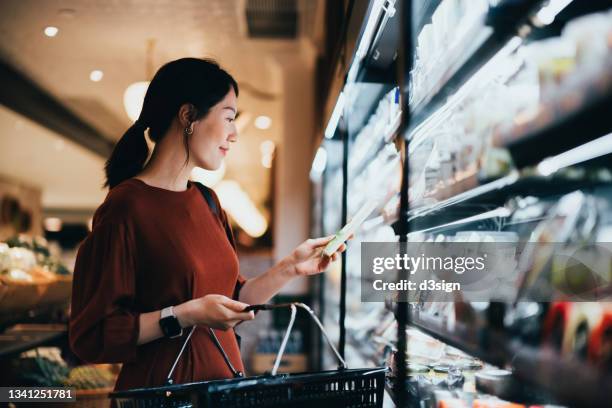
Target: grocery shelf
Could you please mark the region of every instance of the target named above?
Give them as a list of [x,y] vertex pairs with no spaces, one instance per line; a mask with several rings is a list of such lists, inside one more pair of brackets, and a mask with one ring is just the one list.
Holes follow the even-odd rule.
[[[562,195],[577,189],[585,190],[609,183],[606,179],[588,178],[589,177],[570,178],[555,174],[545,176],[521,173],[515,171],[505,177],[483,184],[431,205],[413,209],[408,214],[408,222],[412,225],[411,230],[412,232],[432,229],[464,219],[490,211],[504,205],[510,198],[518,196],[527,196],[542,197]],[[591,159],[598,162],[610,159],[610,154]]]
[[493,181],[478,186],[455,195],[449,198],[432,205],[416,208],[408,213],[408,222],[434,214],[444,209],[462,204],[467,204],[474,201],[485,202],[489,204],[494,205],[489,199],[490,196],[495,195],[506,188],[515,184],[520,178],[518,172],[512,172],[511,174]]
[[[612,56],[609,57],[601,67],[584,75],[568,80],[569,84],[560,89],[546,102],[541,104],[536,112],[528,118],[522,118],[506,127],[501,127],[494,133],[493,142],[496,146],[508,148],[518,169],[533,164],[547,157],[565,151],[601,136],[612,132],[612,122],[609,117],[612,104]],[[546,145],[545,149],[536,147]]]
[[357,82],[374,83],[394,83],[396,80],[396,68],[395,63],[399,41],[400,18],[395,8],[395,4],[396,0],[386,0],[381,3],[380,15],[378,18],[378,25],[374,31],[363,60],[359,61],[358,71],[353,79],[353,73],[349,70],[348,77]]
[[[437,109],[470,77],[494,55],[504,45],[499,42],[490,28],[483,26],[471,28],[470,36],[465,34],[463,44],[447,57],[451,63],[445,67],[445,71],[438,82],[431,83],[427,93],[422,99],[411,102],[412,113],[411,118],[411,129],[415,128],[431,115]],[[469,47],[471,52],[465,49]]]
[[387,144],[394,141],[398,133],[401,120],[400,119],[400,115],[398,115],[397,119],[384,130],[384,135],[376,145],[371,149],[367,153],[360,162],[352,167],[351,178],[355,179],[361,175],[368,167],[372,162],[372,161],[383,149]]
[[512,37],[518,34],[518,29],[537,8],[544,1],[536,0],[528,0],[510,1],[506,0],[489,10],[482,25],[472,27],[469,33],[465,35],[460,45],[454,48],[452,53],[444,58],[445,62],[450,60],[438,82],[432,85],[423,99],[411,103],[411,130],[405,133],[407,138],[411,131],[426,119],[436,110],[474,74],[498,52],[505,46]]
[[421,30],[424,25],[431,20],[433,14],[442,1],[443,0],[425,0],[413,3],[414,8],[413,19],[413,27],[417,32]]
[[396,398],[394,387],[394,380],[390,378],[387,376],[385,379],[385,390],[393,402],[394,406],[400,406]]
[[353,92],[357,95],[347,105],[351,106],[347,113],[347,127],[351,139],[354,139],[362,128],[366,125],[371,116],[375,113],[378,105],[383,98],[393,87],[391,84],[384,84],[370,83],[366,84],[360,83],[352,85],[357,88]]
[[368,347],[368,351],[364,350],[364,344],[363,340],[360,340],[355,337],[355,333],[351,330],[347,330],[347,343],[359,356],[359,358],[373,366],[380,366],[381,362],[376,359],[376,352],[372,348]]
[[[397,197],[410,200],[407,211],[401,212],[395,199],[385,211],[366,220],[360,232],[372,237],[381,226],[391,225],[400,239],[410,239],[406,232],[443,232],[447,234],[474,229],[485,230],[490,227],[515,230],[521,234],[547,216],[545,209],[561,196],[576,190],[597,194],[602,187],[608,192],[612,178],[612,123],[606,118],[612,101],[612,61],[611,57],[603,66],[586,66],[581,60],[574,71],[561,78],[542,83],[536,100],[535,86],[529,89],[532,104],[540,101],[541,107],[535,114],[515,113],[518,106],[509,106],[505,114],[486,116],[490,121],[474,130],[468,126],[463,129],[468,136],[492,136],[494,147],[507,148],[513,159],[509,174],[491,176],[508,162],[506,154],[486,156],[484,161],[465,155],[471,162],[467,164],[454,158],[452,180],[446,170],[427,174],[427,192],[423,195],[422,186],[424,174],[413,174],[404,167],[405,181]],[[409,19],[399,36],[411,31],[413,38],[399,38],[397,61],[390,62],[390,51],[377,63],[379,44],[386,43],[387,51],[393,48],[393,21],[385,27],[379,17],[368,51],[345,82],[350,108],[345,110],[348,135],[344,140],[351,155],[345,180],[352,180],[342,195],[351,205],[369,193],[370,184],[363,176],[372,174],[376,183],[389,181],[369,166],[399,133],[408,141],[403,147],[413,153],[442,124],[441,133],[450,140],[456,112],[471,107],[472,99],[477,99],[478,82],[499,68],[497,62],[510,61],[505,70],[493,77],[496,82],[512,88],[514,79],[522,85],[522,73],[532,74],[519,58],[505,59],[531,40],[529,32],[540,21],[531,18],[550,2],[546,0],[503,0],[487,3],[496,5],[467,15],[460,30],[433,32],[436,38],[453,39],[454,44],[445,55],[419,53],[420,63],[432,55],[432,64],[417,72],[416,93],[408,93],[404,83],[400,85],[403,97],[409,97],[410,107],[400,122],[386,127],[381,124],[351,148],[356,136],[376,109],[376,103],[395,82],[393,78],[410,78],[407,72],[392,74],[401,67],[409,68],[417,47],[412,46],[423,26],[430,21],[441,0],[424,0],[412,3],[417,8],[403,9],[400,17]],[[566,355],[494,323],[477,312],[454,316],[437,316],[413,308],[408,318],[403,312],[395,315],[398,338],[403,338],[408,324],[445,343],[495,366],[511,368],[522,390],[516,402],[528,403],[566,404],[572,406],[608,406],[612,398],[612,372],[574,356]],[[355,357],[367,365],[380,363],[390,348],[395,348],[402,359],[406,356],[405,342],[381,343],[369,329],[353,323],[346,328],[346,343]],[[425,401],[398,401],[394,392],[409,392],[410,383],[394,383],[394,378],[387,378],[385,389],[397,406],[411,406]],[[500,87],[498,108],[505,109],[504,98],[514,97],[514,88],[505,95]],[[530,202],[540,202],[542,211],[521,211]],[[479,120],[481,111],[475,110],[466,115],[473,122]],[[435,43],[424,33],[423,44]],[[435,18],[445,21],[443,9]],[[339,291],[346,297],[347,286]],[[393,309],[393,305],[385,303],[384,307]]]
[[448,329],[443,321],[438,318],[411,311],[410,324],[427,334],[443,342],[494,365],[502,367],[512,367],[514,373],[517,378],[535,386],[551,395],[561,403],[573,406],[606,406],[612,397],[612,374],[600,372],[595,367],[572,356],[562,356],[557,352],[548,348],[538,348],[515,339],[500,331],[490,329],[481,324],[475,323],[468,325],[461,322],[454,322],[452,330]]
[[22,352],[41,346],[60,342],[67,337],[67,329],[66,325],[50,324],[21,324],[9,329],[0,334],[0,360],[17,355]]

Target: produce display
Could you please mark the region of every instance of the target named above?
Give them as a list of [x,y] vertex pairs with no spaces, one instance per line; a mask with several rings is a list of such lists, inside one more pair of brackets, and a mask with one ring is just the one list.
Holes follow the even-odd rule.
[[36,351],[23,354],[20,358],[13,360],[12,365],[12,372],[16,374],[16,380],[22,386],[49,387],[56,387],[60,386],[73,387],[78,390],[87,390],[109,388],[114,386],[116,377],[111,365],[85,365],[70,368],[65,361],[59,356],[59,349],[50,349],[57,351],[54,353],[47,353],[43,354]]
[[89,365],[72,368],[67,377],[63,382],[63,384],[69,387],[75,387],[77,390],[82,389],[91,389],[106,388],[114,386],[115,380],[115,376],[108,368],[104,367]]
[[[34,281],[38,278],[48,279],[52,278],[56,275],[66,276],[70,275],[70,271],[50,253],[47,241],[41,237],[32,238],[24,235],[18,235],[7,240],[6,243],[0,243],[0,274],[4,275],[15,276],[15,279],[22,279],[30,281]],[[26,277],[26,275],[31,275],[31,279]]]
[[4,243],[0,243],[0,314],[5,314],[16,311],[26,311],[40,305],[65,303],[69,300],[72,283],[72,276],[69,270],[51,254],[46,239],[38,237],[33,238],[23,235],[19,235],[8,240]]
[[19,374],[18,379],[21,386],[31,386],[50,387],[63,385],[69,374],[70,370],[66,365],[48,358],[39,356],[37,357],[28,357],[17,359],[13,364],[13,371]]

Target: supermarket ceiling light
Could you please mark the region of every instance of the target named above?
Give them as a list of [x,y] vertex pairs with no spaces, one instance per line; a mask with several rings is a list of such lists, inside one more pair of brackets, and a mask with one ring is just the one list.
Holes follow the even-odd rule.
[[566,7],[573,1],[571,0],[550,0],[550,2],[539,11],[536,15],[537,20],[543,25],[548,25],[552,23],[557,15]]
[[53,26],[49,26],[44,29],[44,34],[48,37],[54,37],[58,34],[59,30],[57,27]]
[[275,145],[273,141],[269,140],[264,140],[260,145],[260,151],[262,155],[271,155],[274,153],[275,149]]
[[[139,118],[142,108],[144,100],[150,81],[139,81],[133,83],[126,88],[123,97],[124,108],[129,118],[134,122]],[[146,73],[145,78],[153,78],[153,57],[156,41],[156,40],[150,37],[147,41],[146,52]]]
[[262,166],[269,169],[272,167],[273,158],[275,149],[275,145],[273,141],[269,140],[264,140],[260,145],[260,151],[262,156],[261,161]]
[[223,207],[244,231],[250,236],[254,238],[260,237],[266,232],[268,225],[266,220],[256,207],[246,192],[240,186],[236,181],[224,180],[215,187],[215,190]]
[[136,122],[141,112],[145,95],[149,85],[149,81],[142,81],[133,83],[125,90],[123,99],[125,111],[132,122]]
[[44,225],[45,230],[51,232],[57,232],[61,231],[62,227],[62,221],[60,218],[54,217],[47,217],[49,218],[45,218],[43,223]]
[[341,92],[338,97],[337,101],[331,116],[325,131],[325,137],[329,139],[333,138],[341,116],[344,109],[345,99],[344,92]]
[[226,171],[226,165],[223,161],[219,169],[213,171],[204,169],[199,167],[194,167],[191,173],[191,179],[196,182],[199,182],[207,186],[212,188],[222,180],[224,176]]
[[272,168],[273,156],[271,155],[263,155],[261,159],[261,163],[263,167],[268,169]]
[[599,138],[553,157],[543,160],[537,167],[538,172],[544,176],[548,176],[563,168],[567,167],[593,159],[612,153],[612,133]]
[[92,70],[90,74],[90,80],[94,82],[98,82],[102,80],[104,73],[103,75],[103,71],[99,70]]
[[255,127],[261,130],[266,130],[270,128],[272,121],[270,117],[263,115],[261,115],[256,118],[254,123]]

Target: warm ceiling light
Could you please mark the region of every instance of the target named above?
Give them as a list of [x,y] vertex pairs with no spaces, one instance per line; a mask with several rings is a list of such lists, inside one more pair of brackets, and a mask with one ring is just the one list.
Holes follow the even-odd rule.
[[264,155],[272,155],[275,149],[275,143],[269,140],[264,140],[260,145],[260,150],[263,156]]
[[136,82],[128,86],[124,93],[123,103],[124,101],[124,107],[129,118],[134,122],[137,120],[141,112],[145,95],[149,85],[149,81],[143,81],[139,82]]
[[98,82],[102,80],[104,74],[103,73],[101,70],[92,70],[90,74],[90,80],[94,82]]
[[61,231],[62,227],[62,221],[60,218],[54,217],[49,217],[44,219],[44,229],[50,232],[57,232]]
[[208,170],[198,167],[194,167],[191,173],[191,179],[194,181],[199,182],[209,187],[213,187],[220,182],[223,178],[225,174],[226,168],[224,161],[218,170],[212,171]]
[[[140,115],[144,101],[144,100],[150,81],[138,81],[140,82],[135,82],[128,86],[124,92],[123,100],[124,104],[124,108],[129,118],[134,122],[136,122]],[[152,38],[147,40],[146,57],[146,74],[145,78],[149,79],[153,77],[153,56],[156,40]]]
[[51,26],[49,26],[44,29],[44,34],[49,37],[55,37],[57,34],[59,30],[57,27]]
[[271,125],[272,121],[270,117],[263,115],[261,115],[256,118],[254,123],[257,128],[263,130],[269,129]]
[[269,140],[264,140],[260,145],[260,151],[262,155],[261,159],[261,163],[263,167],[268,168],[268,169],[272,167],[273,156],[275,148],[275,143]]
[[236,181],[223,180],[214,188],[223,207],[244,231],[250,236],[256,238],[261,236],[266,232],[268,225],[266,220],[256,207],[246,192],[240,186]]
[[261,161],[262,166],[269,169],[272,167],[273,156],[271,154],[267,154],[262,156]]

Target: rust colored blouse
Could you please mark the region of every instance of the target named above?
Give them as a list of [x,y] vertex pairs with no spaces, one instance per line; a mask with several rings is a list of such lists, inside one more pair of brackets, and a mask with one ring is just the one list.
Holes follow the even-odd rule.
[[[86,362],[97,363],[124,363],[115,387],[117,390],[164,385],[167,375],[187,335],[187,329],[181,338],[171,339],[163,338],[138,346],[139,314],[158,310],[209,294],[220,294],[237,299],[238,292],[245,280],[239,273],[238,259],[232,243],[228,240],[224,227],[228,221],[224,210],[219,218],[212,212],[198,188],[190,182],[186,191],[176,192],[151,186],[137,179],[128,179],[112,189],[94,215],[92,231],[80,246],[75,266],[69,332],[70,344],[76,355]],[[232,374],[206,329],[198,327],[192,337],[174,372],[173,381],[177,383],[215,379],[231,378]],[[238,345],[233,331],[214,330],[234,367],[240,371],[244,370]],[[217,206],[221,208],[217,197],[213,193]]]

